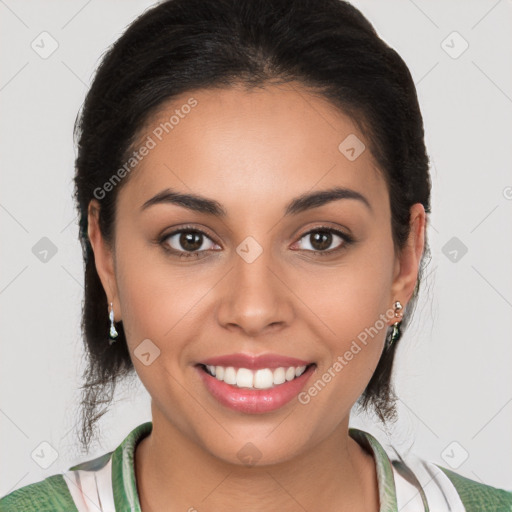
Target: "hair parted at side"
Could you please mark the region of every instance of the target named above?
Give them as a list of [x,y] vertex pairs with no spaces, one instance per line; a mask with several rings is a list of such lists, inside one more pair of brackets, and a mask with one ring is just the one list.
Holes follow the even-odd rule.
[[[85,268],[85,295],[82,313],[82,325],[87,363],[83,378],[79,440],[87,450],[94,435],[96,421],[108,410],[118,379],[134,373],[121,320],[115,325],[119,335],[114,345],[108,342],[109,323],[107,298],[96,270],[92,248],[88,236],[88,205],[95,197],[100,202],[99,226],[106,243],[114,244],[116,197],[136,169],[100,198],[97,192],[129,158],[141,129],[164,103],[187,91],[242,85],[251,88],[273,83],[297,83],[322,96],[351,117],[369,140],[369,148],[386,180],[390,199],[393,242],[396,250],[402,249],[409,234],[409,208],[419,202],[429,214],[431,185],[422,118],[412,77],[402,58],[382,40],[368,21],[354,6],[339,0],[166,0],[149,9],[136,19],[104,55],[75,124],[76,156],[75,198],[79,216],[79,233]],[[396,344],[384,350],[375,372],[357,403],[364,409],[372,405],[383,422],[394,419],[396,398],[391,381]],[[417,296],[428,248],[426,244],[415,292],[404,313],[402,331],[407,327]]]

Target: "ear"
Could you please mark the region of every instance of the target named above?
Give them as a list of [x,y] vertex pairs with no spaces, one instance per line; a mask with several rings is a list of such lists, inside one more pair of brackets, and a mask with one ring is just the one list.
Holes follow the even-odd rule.
[[115,274],[114,257],[114,252],[110,245],[106,242],[99,228],[99,215],[101,207],[99,203],[96,199],[92,199],[89,204],[88,209],[88,235],[94,254],[94,259],[97,272],[106,294],[108,306],[112,301],[115,317],[115,322],[121,321],[121,311],[120,304],[118,300],[117,283]]
[[414,292],[418,276],[420,263],[424,248],[425,241],[426,214],[422,203],[416,203],[410,209],[410,231],[408,239],[400,254],[397,255],[395,267],[394,278],[391,289],[391,302],[394,303],[397,299],[401,302],[404,308]]

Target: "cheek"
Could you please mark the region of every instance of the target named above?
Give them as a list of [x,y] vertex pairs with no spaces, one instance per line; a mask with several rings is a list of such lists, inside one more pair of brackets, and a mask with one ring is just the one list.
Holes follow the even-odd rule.
[[317,370],[317,379],[328,373],[324,379],[337,384],[329,385],[331,391],[325,394],[322,401],[332,394],[338,396],[340,403],[347,400],[348,395],[355,401],[364,389],[374,372],[382,351],[388,326],[391,305],[390,292],[393,276],[394,254],[392,244],[386,244],[385,240],[376,240],[372,245],[348,255],[343,264],[326,272],[316,272],[314,278],[297,285],[301,289],[298,293],[320,321],[316,321],[318,328],[318,336],[329,353]]
[[164,294],[165,282],[165,275],[155,267],[151,250],[145,246],[145,241],[141,240],[122,223],[118,228],[116,242],[116,279],[120,302],[122,306],[122,314],[123,326],[131,353],[144,339],[157,340],[159,332],[165,319],[160,308],[165,307],[162,301],[169,297],[169,293]]
[[190,338],[194,338],[194,329],[199,329],[200,323],[195,319],[201,306],[201,300],[214,285],[217,275],[201,276],[198,268],[186,267],[166,260],[164,255],[160,255],[158,249],[148,247],[141,243],[137,246],[126,248],[116,260],[116,273],[120,301],[122,305],[123,324],[131,354],[143,340],[148,339],[156,344],[166,365],[175,366],[182,363],[181,358],[186,358],[187,353],[186,346]]
[[168,406],[178,407],[179,399],[173,394],[174,382],[173,375],[178,375],[177,371],[180,363],[179,358],[182,353],[186,338],[182,333],[187,321],[187,312],[195,302],[192,296],[196,294],[190,289],[179,285],[180,280],[176,278],[161,265],[151,261],[151,251],[132,248],[117,259],[116,272],[118,283],[119,298],[122,305],[122,320],[128,346],[135,369],[141,381],[155,401],[164,396]]
[[323,337],[334,348],[342,350],[347,341],[355,338],[366,329],[376,325],[385,333],[386,329],[379,320],[391,307],[390,296],[393,275],[394,255],[392,247],[374,247],[380,244],[375,244],[348,254],[339,266],[328,268],[320,268],[316,272],[298,273],[293,288],[324,326]]

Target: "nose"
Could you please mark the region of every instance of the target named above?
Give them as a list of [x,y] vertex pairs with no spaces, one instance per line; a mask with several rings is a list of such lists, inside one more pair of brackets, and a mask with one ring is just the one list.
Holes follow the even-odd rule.
[[293,294],[286,285],[286,278],[281,267],[272,258],[270,250],[264,250],[254,261],[246,260],[237,253],[233,256],[233,267],[222,284],[220,303],[217,309],[217,320],[222,327],[231,330],[239,330],[251,337],[256,337],[285,328],[290,325],[294,313],[292,301]]

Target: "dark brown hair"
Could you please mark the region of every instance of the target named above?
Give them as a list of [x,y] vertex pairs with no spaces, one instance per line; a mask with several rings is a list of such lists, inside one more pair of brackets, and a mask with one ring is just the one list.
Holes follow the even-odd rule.
[[[357,122],[369,142],[369,147],[387,183],[390,198],[393,241],[397,250],[402,249],[409,235],[409,210],[414,203],[421,203],[430,214],[430,182],[428,156],[425,149],[423,124],[413,80],[405,62],[378,35],[370,23],[354,6],[340,0],[167,0],[148,10],[131,24],[105,55],[99,67],[75,125],[77,145],[75,197],[79,214],[79,233],[85,266],[85,295],[82,318],[87,366],[83,376],[80,441],[87,449],[93,434],[96,420],[106,412],[119,378],[134,372],[121,321],[115,324],[120,336],[114,345],[108,343],[109,324],[107,298],[95,268],[94,257],[87,233],[87,213],[89,202],[96,197],[101,205],[99,224],[103,236],[108,243],[114,242],[116,196],[129,177],[98,199],[98,191],[127,160],[142,127],[164,102],[193,89],[223,87],[242,84],[249,88],[276,82],[297,82],[327,99]],[[383,352],[375,372],[357,403],[365,410],[371,404],[383,422],[394,418],[396,397],[390,382],[397,342]],[[407,306],[402,324],[402,331],[408,325],[419,287],[419,277],[413,298]]]

